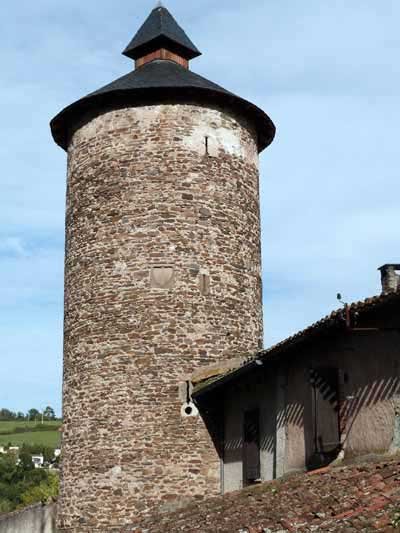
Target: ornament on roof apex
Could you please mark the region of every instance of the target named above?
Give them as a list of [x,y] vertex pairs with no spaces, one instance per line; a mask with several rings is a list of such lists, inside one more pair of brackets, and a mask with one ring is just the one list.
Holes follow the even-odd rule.
[[158,0],[156,6],[156,8],[160,8],[164,7],[164,5],[162,1],[160,0]]

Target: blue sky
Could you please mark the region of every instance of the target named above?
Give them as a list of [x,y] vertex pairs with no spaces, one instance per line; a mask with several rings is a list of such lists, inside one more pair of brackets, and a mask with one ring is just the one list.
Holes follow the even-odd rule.
[[[377,267],[386,262],[400,262],[399,205],[400,43],[400,2],[396,0],[267,0],[186,2],[171,0],[166,4],[204,54],[192,63],[192,69],[265,109],[277,126],[277,139],[261,158],[265,342],[267,346],[310,324],[337,306],[336,294],[339,290],[347,301],[361,299],[380,292]],[[51,0],[2,0],[0,7],[1,60],[0,99],[0,152],[2,167],[0,178],[0,333],[1,347],[0,406],[20,410],[52,404],[60,413],[61,395],[63,265],[66,154],[52,142],[47,122],[63,107],[130,70],[132,64],[120,53],[156,3],[145,0],[71,0],[62,3]]]

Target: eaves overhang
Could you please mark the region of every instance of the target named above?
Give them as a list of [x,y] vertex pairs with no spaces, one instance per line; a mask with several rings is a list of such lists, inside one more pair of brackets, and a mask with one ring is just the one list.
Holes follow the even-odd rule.
[[95,92],[90,94],[65,108],[51,121],[51,132],[56,143],[66,151],[73,134],[81,125],[95,116],[113,109],[170,103],[195,103],[220,106],[239,116],[246,118],[256,131],[259,152],[265,149],[272,141],[275,135],[275,127],[268,115],[255,105],[241,98],[217,85],[171,61],[161,60],[149,63]]
[[[379,330],[379,328],[351,328],[346,323],[346,308],[341,308],[296,334],[265,350],[258,351],[237,368],[196,385],[191,396],[198,402],[207,395],[216,391],[235,381],[253,370],[260,370],[274,363],[286,363],[285,357],[301,346],[323,336],[335,335],[339,333],[346,333]],[[400,304],[400,290],[387,294],[383,294],[357,302],[348,305],[350,316],[364,316],[368,313],[378,311],[384,307]]]

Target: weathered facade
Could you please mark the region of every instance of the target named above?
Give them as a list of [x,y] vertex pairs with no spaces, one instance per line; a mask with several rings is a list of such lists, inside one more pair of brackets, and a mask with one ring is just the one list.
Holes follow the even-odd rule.
[[258,152],[271,142],[275,129],[266,115],[254,106],[191,72],[185,67],[199,52],[164,8],[157,8],[124,53],[136,61],[137,70],[67,108],[51,122],[54,138],[68,153],[65,285],[65,335],[63,405],[63,449],[62,482],[58,516],[60,530],[74,532],[107,532],[133,522],[154,509],[168,510],[195,498],[220,492],[218,424],[209,423],[207,416],[187,416],[181,406],[190,399],[190,374],[199,367],[260,349],[262,337]]
[[224,408],[214,411],[216,417],[224,420],[223,453],[223,488],[228,492],[262,480],[270,480],[292,471],[318,467],[336,460],[369,454],[389,453],[400,450],[400,292],[384,284],[385,294],[345,308],[274,347],[259,353],[238,369],[196,387],[194,397],[201,409],[208,410],[220,404]]
[[0,533],[57,533],[56,526],[57,505],[54,502],[46,505],[40,503],[8,514],[0,514]]

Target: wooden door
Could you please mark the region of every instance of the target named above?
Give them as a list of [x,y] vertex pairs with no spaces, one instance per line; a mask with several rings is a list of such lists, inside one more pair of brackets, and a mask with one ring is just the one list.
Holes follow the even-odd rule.
[[314,452],[318,454],[328,462],[334,458],[340,447],[339,403],[339,373],[337,368],[322,368],[313,369],[311,382],[313,386],[314,436]]
[[259,408],[244,412],[244,423],[243,434],[244,438],[243,447],[243,485],[246,486],[254,483],[260,479],[260,430],[259,423],[260,417]]

